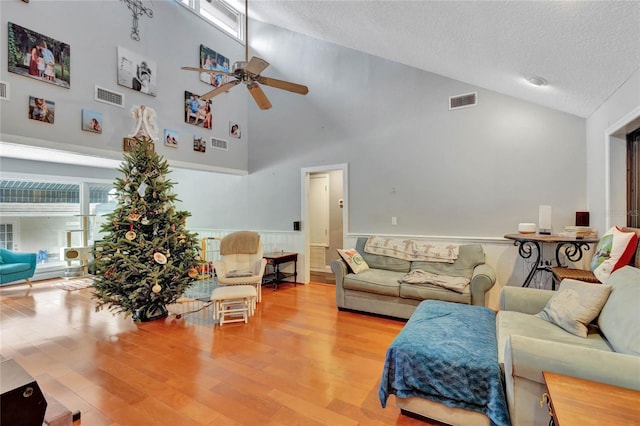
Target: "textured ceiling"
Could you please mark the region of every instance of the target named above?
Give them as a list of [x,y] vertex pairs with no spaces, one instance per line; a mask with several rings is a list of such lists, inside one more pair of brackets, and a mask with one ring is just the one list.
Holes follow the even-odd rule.
[[[388,0],[382,1],[360,0],[249,0],[249,14],[251,18],[319,39],[364,52],[583,117],[589,117],[640,65],[640,1],[462,1]],[[547,86],[539,88],[529,85],[525,78],[538,75],[549,81]],[[229,0],[244,10],[243,0]]]

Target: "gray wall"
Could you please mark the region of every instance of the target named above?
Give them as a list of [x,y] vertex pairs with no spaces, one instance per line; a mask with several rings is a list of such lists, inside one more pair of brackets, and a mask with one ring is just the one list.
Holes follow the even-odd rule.
[[[349,162],[349,231],[356,233],[485,236],[500,236],[516,229],[519,222],[538,222],[538,205],[552,205],[554,230],[573,224],[575,211],[586,208],[586,182],[585,119],[549,109],[443,77],[259,23],[253,24],[252,35],[266,50],[254,52],[268,58],[272,65],[268,74],[309,85],[310,93],[305,97],[293,94],[268,92],[274,107],[266,113],[249,106],[249,127],[252,135],[249,150],[249,201],[263,207],[263,214],[253,218],[253,227],[285,229],[297,216],[300,204],[300,168]],[[478,107],[448,111],[448,97],[478,91]],[[398,217],[398,226],[391,226],[391,216]]]
[[[554,230],[573,223],[575,211],[587,208],[586,175],[585,120],[460,82],[252,21],[250,38],[261,43],[251,43],[251,53],[265,58],[272,64],[263,74],[308,85],[311,91],[306,97],[265,87],[274,108],[260,112],[241,87],[214,100],[214,136],[226,138],[228,120],[235,119],[244,126],[242,141],[231,140],[229,153],[208,150],[205,156],[192,152],[188,142],[177,151],[159,146],[158,151],[175,164],[249,170],[249,176],[230,176],[179,169],[170,177],[178,182],[176,192],[193,216],[190,220],[194,227],[288,230],[301,215],[301,168],[334,164],[349,163],[349,232],[372,233],[498,237],[515,230],[519,222],[538,222],[538,204],[552,204]],[[83,149],[89,146],[119,154],[122,138],[133,125],[128,108],[142,102],[157,109],[160,127],[176,128],[187,136],[200,129],[182,123],[183,90],[205,91],[197,76],[178,69],[181,65],[195,65],[200,42],[217,49],[234,59],[242,56],[242,47],[172,2],[153,2],[154,19],[140,18],[141,43],[129,39],[131,15],[123,3],[114,1],[88,2],[1,2],[2,30],[6,35],[8,20],[72,44],[72,89],[66,90],[2,71],[2,80],[11,83],[12,101],[1,102],[2,134],[27,136],[38,141],[50,140]],[[157,98],[152,98],[116,85],[116,46],[120,45],[155,58],[162,74]],[[29,94],[56,100],[56,125],[48,126],[26,120],[26,104]],[[123,110],[93,102],[93,83],[127,94],[127,107]],[[80,131],[80,109],[89,108],[104,112],[106,130],[101,136]],[[448,112],[448,97],[478,91],[478,107]],[[391,226],[391,216],[398,217],[398,226]],[[0,47],[0,56],[6,58],[6,45]],[[57,25],[48,25],[53,15]]]
[[[604,231],[607,215],[611,216],[611,225],[625,225],[626,215],[626,186],[619,180],[613,179],[610,189],[613,203],[610,207],[610,212],[606,211],[605,191],[606,171],[606,150],[607,130],[623,121],[637,119],[640,115],[640,70],[639,69],[587,119],[587,164],[588,170],[587,181],[589,209],[592,213],[591,218],[593,225]],[[620,155],[626,143],[625,138],[610,138],[610,154],[611,156],[610,172],[614,176],[619,176],[620,171],[626,170],[626,154]]]
[[[118,1],[55,1],[16,2],[0,1],[2,41],[0,45],[0,56],[6,65],[8,21],[71,45],[71,88],[67,89],[9,72],[2,66],[1,79],[10,85],[10,101],[0,101],[0,121],[3,141],[26,143],[87,153],[94,153],[118,159],[122,151],[122,140],[135,126],[130,114],[131,106],[143,104],[156,109],[159,129],[169,128],[180,132],[180,144],[178,148],[165,147],[161,140],[156,145],[156,151],[165,156],[174,165],[187,164],[191,167],[215,170],[219,168],[245,173],[247,168],[247,130],[246,93],[240,88],[213,99],[213,130],[184,123],[184,90],[202,94],[213,88],[199,81],[198,73],[180,70],[180,66],[198,66],[200,44],[204,44],[234,61],[244,58],[244,46],[211,26],[182,6],[172,1],[144,3],[153,10],[153,18],[142,16],[139,20],[140,42],[131,39],[132,15],[125,3]],[[157,97],[149,96],[117,84],[117,51],[118,45],[156,62],[158,70]],[[55,123],[51,125],[28,119],[28,96],[42,97],[55,102]],[[81,112],[83,108],[101,112],[104,120],[102,135],[81,130]],[[114,107],[94,100],[94,85],[125,94],[125,108]],[[215,150],[208,146],[205,154],[193,151],[193,134],[209,139],[215,137],[229,141],[229,151]],[[243,131],[240,139],[229,138],[229,120],[239,123]]]

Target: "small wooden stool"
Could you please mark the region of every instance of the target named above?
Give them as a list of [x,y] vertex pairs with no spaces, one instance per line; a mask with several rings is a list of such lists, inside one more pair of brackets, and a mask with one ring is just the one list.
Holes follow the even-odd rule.
[[240,322],[248,323],[248,317],[253,315],[257,296],[256,288],[251,285],[235,285],[233,286],[223,286],[217,287],[212,291],[211,298],[214,307],[213,320],[219,320],[220,325],[225,323]]

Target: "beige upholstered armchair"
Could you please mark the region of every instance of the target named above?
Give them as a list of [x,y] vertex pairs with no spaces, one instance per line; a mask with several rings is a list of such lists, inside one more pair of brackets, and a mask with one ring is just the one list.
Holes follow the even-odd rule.
[[263,275],[266,265],[266,261],[263,257],[263,246],[258,233],[250,231],[237,231],[226,236],[221,240],[220,247],[220,260],[213,262],[219,285],[254,285],[256,288],[257,298],[257,302],[261,302],[261,288]]

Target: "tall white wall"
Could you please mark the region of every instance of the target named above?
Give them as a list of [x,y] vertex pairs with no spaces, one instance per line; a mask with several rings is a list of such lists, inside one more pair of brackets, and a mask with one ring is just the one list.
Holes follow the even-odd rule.
[[[620,172],[624,173],[626,167],[625,138],[609,138],[608,133],[610,129],[622,123],[640,117],[640,70],[639,69],[587,119],[586,126],[587,154],[587,182],[588,208],[591,212],[592,223],[599,229],[606,231],[605,227],[607,215],[611,216],[611,225],[625,225],[626,215],[626,190],[624,177],[620,180]],[[609,190],[612,203],[610,211],[606,211],[607,156],[610,156],[610,176],[612,177]]]
[[[244,46],[213,27],[174,1],[145,2],[153,11],[153,17],[140,16],[138,23],[140,42],[131,39],[132,15],[125,3],[116,0],[84,1],[55,0],[30,2],[0,1],[2,41],[0,45],[0,56],[6,65],[8,21],[70,45],[71,88],[67,89],[9,72],[6,66],[0,67],[0,80],[9,83],[10,101],[0,101],[0,131],[2,140],[121,159],[123,139],[135,126],[129,110],[135,105],[145,105],[156,109],[159,131],[169,128],[180,132],[178,148],[165,147],[162,141],[156,142],[156,151],[165,156],[172,165],[209,170],[223,170],[235,173],[247,173],[247,94],[240,88],[213,99],[213,130],[184,123],[184,91],[203,94],[213,88],[199,81],[198,73],[180,70],[181,66],[198,66],[200,43],[234,60],[244,59]],[[157,63],[157,96],[149,96],[117,84],[117,51],[118,45]],[[42,97],[55,103],[55,123],[51,125],[28,119],[28,96]],[[103,113],[103,132],[98,134],[81,131],[81,109],[88,109]],[[124,94],[125,109],[94,101],[94,85]],[[216,150],[208,146],[205,154],[193,150],[194,135],[209,139],[213,137],[229,140],[229,151]],[[241,139],[229,138],[229,121],[238,122],[243,130]]]
[[[306,97],[272,89],[264,89],[274,105],[267,113],[249,104],[249,127],[251,134],[249,153],[249,200],[262,214],[252,217],[252,227],[286,229],[299,217],[301,197],[300,168],[340,163],[349,163],[349,232],[374,233],[498,237],[515,230],[519,222],[538,222],[538,205],[552,205],[554,230],[574,224],[575,212],[586,209],[586,182],[585,119],[536,105],[454,80],[259,23],[252,23],[253,53],[269,59],[271,65],[264,74],[308,85],[310,92]],[[454,111],[448,111],[448,97],[478,91],[478,106]],[[391,225],[391,216],[397,217],[398,225]]]

